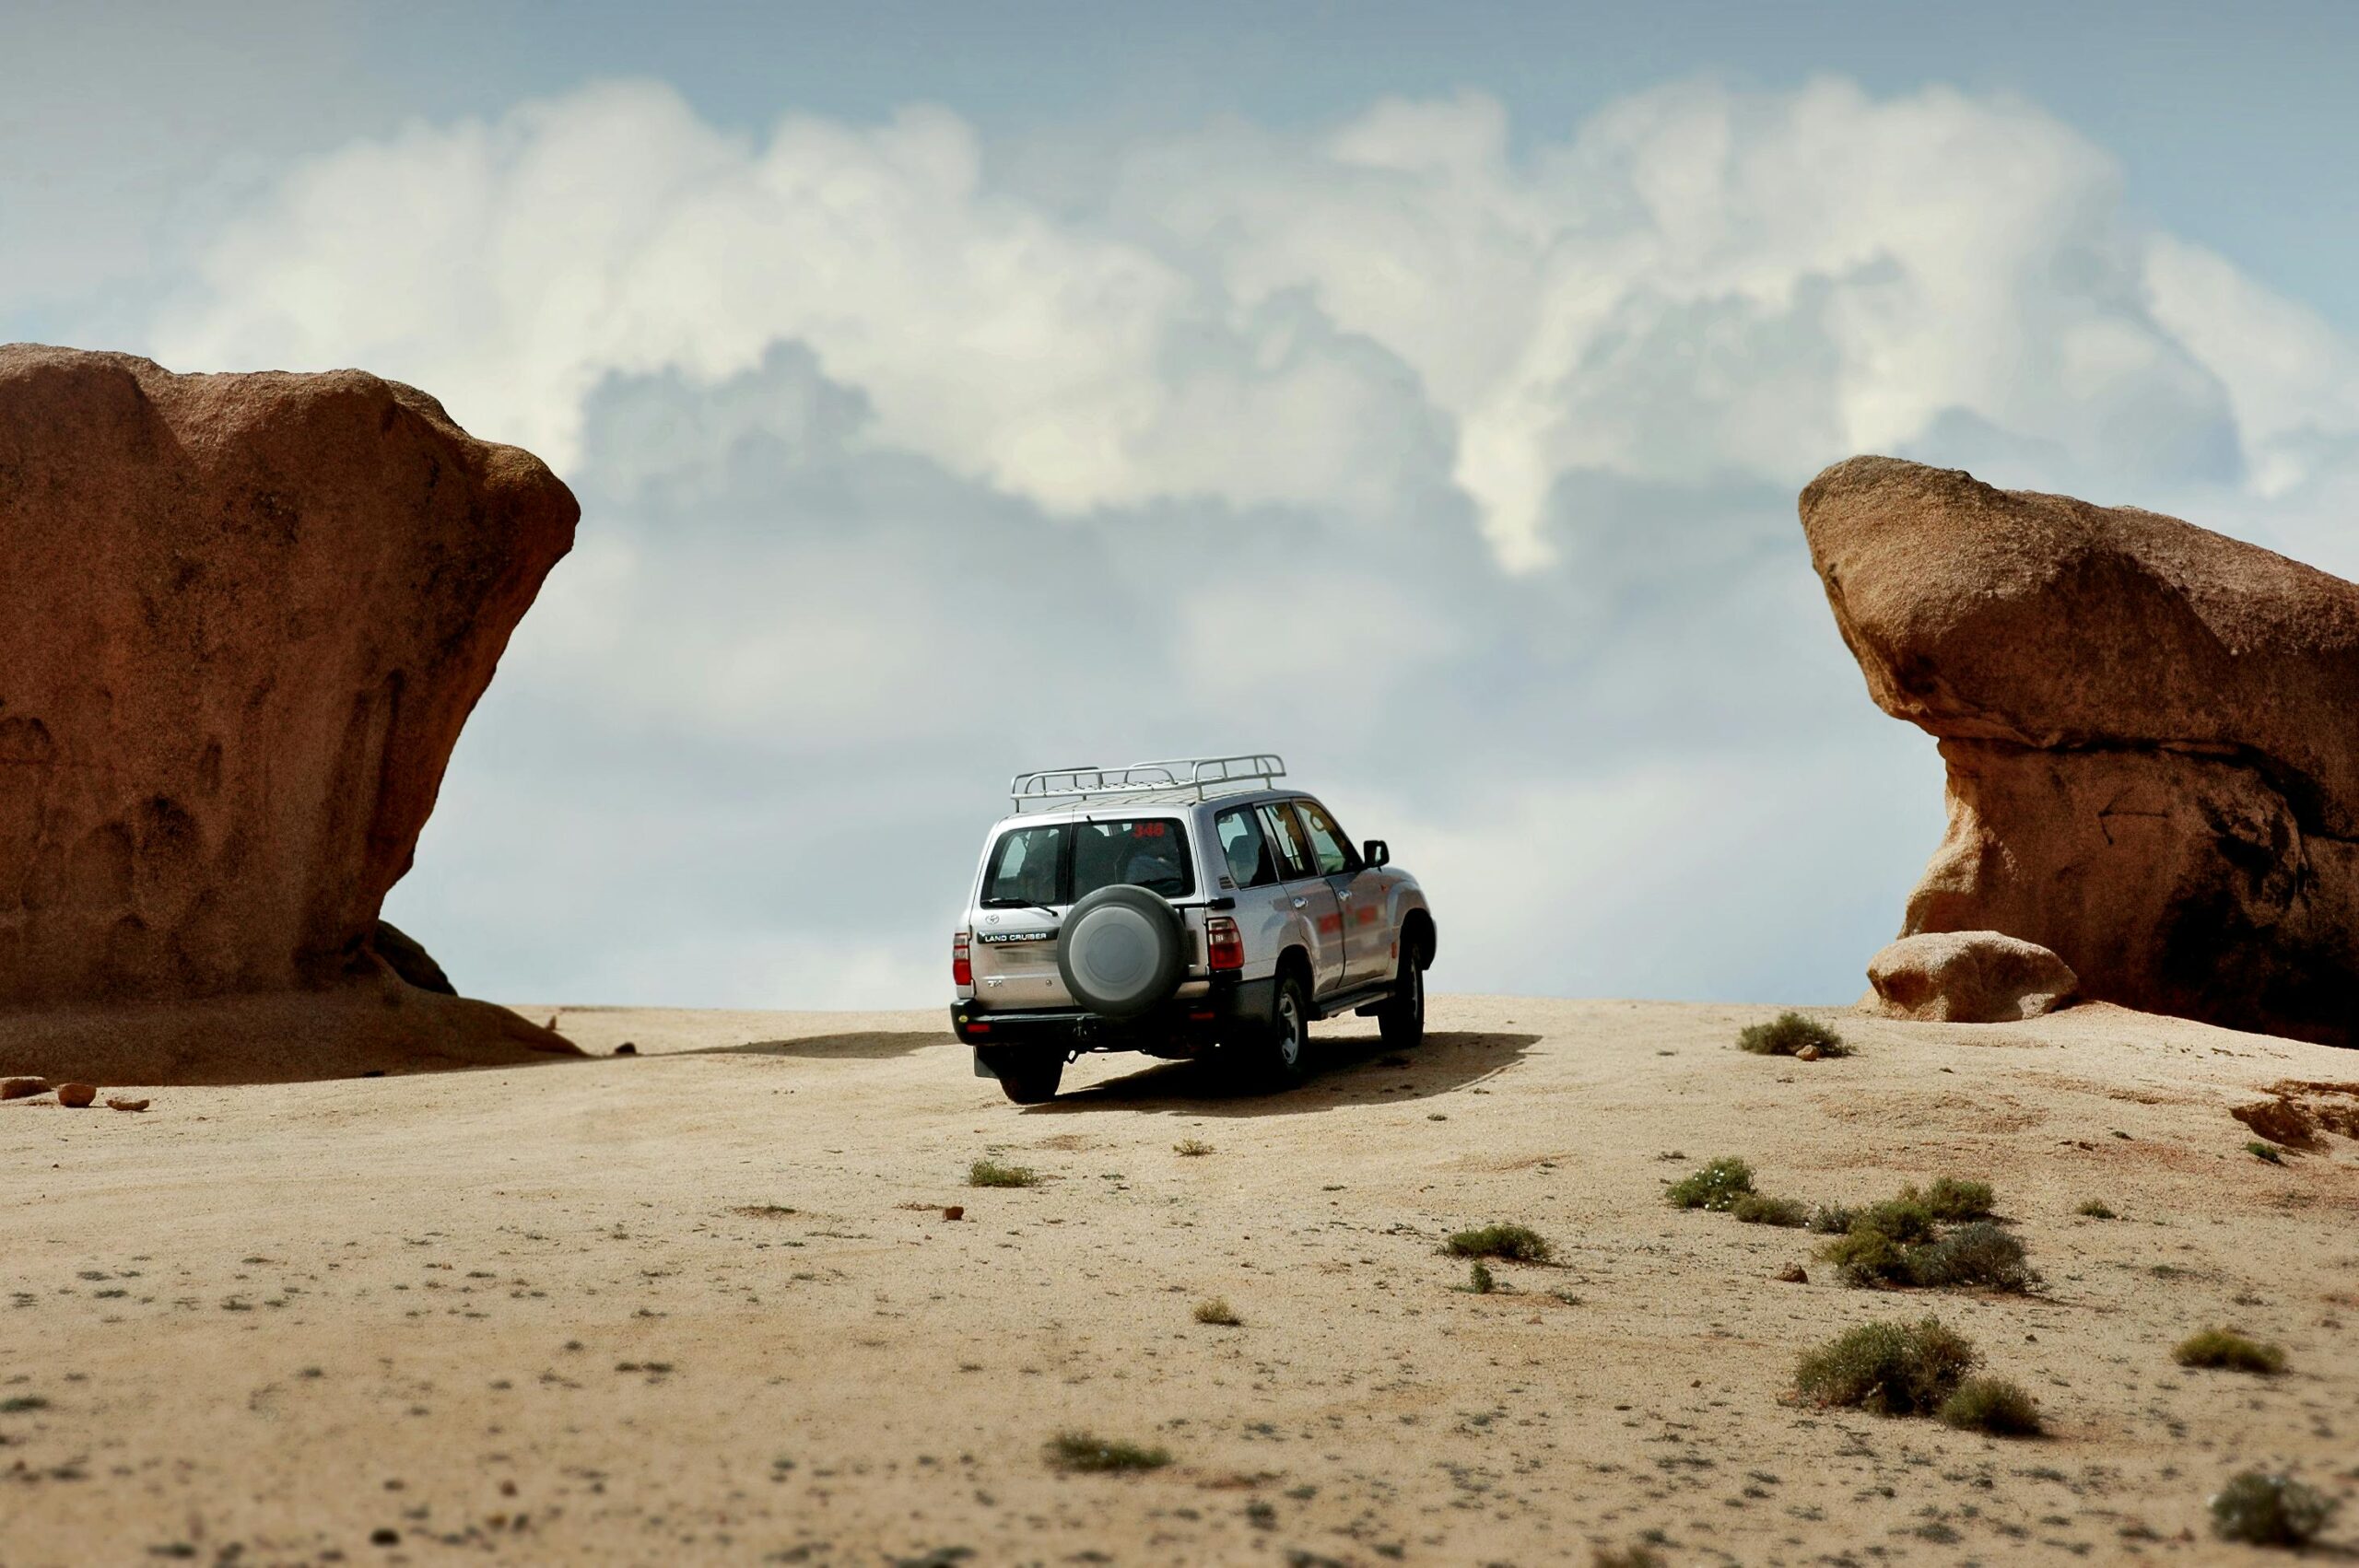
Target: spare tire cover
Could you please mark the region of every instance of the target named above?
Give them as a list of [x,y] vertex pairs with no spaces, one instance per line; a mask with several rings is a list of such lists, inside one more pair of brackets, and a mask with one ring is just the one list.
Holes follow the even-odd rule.
[[1074,903],[1062,922],[1057,941],[1058,970],[1069,993],[1081,1005],[1109,1019],[1128,1019],[1148,1012],[1173,995],[1185,970],[1180,918],[1169,903],[1146,888],[1121,884],[1097,890]]

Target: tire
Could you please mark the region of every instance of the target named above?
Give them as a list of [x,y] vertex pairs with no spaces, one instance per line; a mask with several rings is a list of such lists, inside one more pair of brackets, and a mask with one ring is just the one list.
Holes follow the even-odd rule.
[[1048,1103],[1056,1097],[1065,1062],[1064,1052],[1053,1047],[1003,1047],[983,1051],[982,1063],[995,1074],[1007,1099],[1021,1106]]
[[1101,888],[1076,901],[1061,924],[1057,941],[1057,968],[1069,994],[1075,1002],[1104,1018],[1120,1022],[1142,1016],[1171,999],[1185,974],[1185,954],[1180,919],[1169,903],[1147,889],[1127,884]]
[[1300,1084],[1309,1075],[1309,1028],[1310,1014],[1308,988],[1298,974],[1287,971],[1278,977],[1269,1023],[1239,1046],[1239,1076],[1251,1084],[1275,1089],[1289,1088]]
[[1382,1044],[1392,1050],[1411,1050],[1422,1043],[1425,1032],[1425,973],[1427,963],[1422,942],[1414,939],[1402,944],[1400,971],[1393,999],[1377,1012]]

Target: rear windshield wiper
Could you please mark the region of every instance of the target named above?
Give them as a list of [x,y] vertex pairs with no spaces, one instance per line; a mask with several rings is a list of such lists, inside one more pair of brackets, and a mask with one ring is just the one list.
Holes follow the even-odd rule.
[[1029,907],[1040,910],[1053,917],[1058,915],[1058,911],[1051,906],[1029,899],[1011,897],[989,897],[981,900],[981,907],[988,908],[1004,908]]

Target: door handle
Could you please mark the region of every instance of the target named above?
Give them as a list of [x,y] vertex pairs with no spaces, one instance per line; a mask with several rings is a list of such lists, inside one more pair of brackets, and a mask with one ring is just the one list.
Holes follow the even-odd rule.
[[1293,907],[1298,909],[1307,907],[1307,899],[1303,897],[1294,897],[1293,902]]

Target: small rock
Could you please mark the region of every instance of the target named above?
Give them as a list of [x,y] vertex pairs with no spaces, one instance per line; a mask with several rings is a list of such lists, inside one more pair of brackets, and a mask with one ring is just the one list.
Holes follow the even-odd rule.
[[50,1086],[46,1080],[35,1077],[18,1077],[0,1082],[0,1100],[9,1100],[32,1096],[47,1092]]
[[627,1041],[617,1046],[613,1054],[619,1057],[624,1056],[636,1056],[638,1052],[635,1043]]
[[1794,1283],[1809,1283],[1807,1271],[1800,1264],[1789,1264],[1775,1276],[1777,1281]]
[[88,1083],[70,1082],[57,1085],[56,1095],[61,1106],[76,1108],[86,1107],[91,1105],[97,1094],[96,1087]]
[[965,1211],[962,1205],[950,1205],[945,1207],[943,1211],[943,1216],[945,1221],[955,1222],[963,1220]]
[[1794,1053],[1797,1060],[1814,1061],[1821,1059],[1822,1053],[1821,1048],[1815,1044],[1803,1046]]
[[389,1527],[380,1527],[372,1531],[370,1538],[371,1544],[381,1546],[391,1546],[397,1545],[401,1539],[398,1531]]
[[126,1112],[145,1112],[152,1102],[147,1098],[132,1099],[121,1097],[110,1097],[105,1103],[111,1109]]

